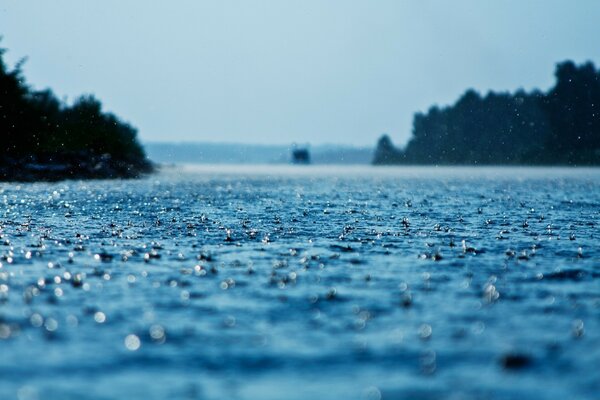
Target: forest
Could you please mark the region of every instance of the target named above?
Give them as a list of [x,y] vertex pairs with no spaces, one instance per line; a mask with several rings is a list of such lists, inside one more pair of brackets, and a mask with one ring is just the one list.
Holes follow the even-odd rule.
[[403,150],[396,148],[387,134],[380,138],[375,151],[373,163],[379,165],[396,164],[473,165],[600,165],[600,73],[590,61],[579,66],[570,60],[557,64],[555,72],[556,84],[546,92],[535,90],[531,92],[520,90],[513,93],[500,93],[490,92],[484,96],[472,89],[467,90],[455,104],[445,107],[432,106],[426,113],[416,113],[413,120],[412,136]]
[[92,95],[81,96],[70,105],[60,101],[50,89],[35,91],[27,84],[22,72],[23,60],[10,70],[3,59],[6,49],[0,49],[0,132],[2,139],[0,143],[0,181],[23,181],[73,179],[133,178],[152,171],[154,166],[147,158],[143,148],[137,140],[137,130],[111,113],[103,112],[101,102]]

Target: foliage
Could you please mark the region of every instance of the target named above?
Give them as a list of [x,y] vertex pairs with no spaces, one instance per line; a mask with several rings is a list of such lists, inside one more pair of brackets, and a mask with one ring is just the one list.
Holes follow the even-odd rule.
[[466,91],[454,105],[442,108],[433,106],[426,114],[416,113],[413,122],[413,135],[403,151],[395,149],[386,135],[379,141],[374,160],[374,164],[393,164],[397,163],[422,164],[600,164],[600,72],[589,62],[578,67],[570,60],[557,65],[555,76],[557,80],[555,86],[546,93],[534,91],[530,93],[520,90],[513,94],[489,92],[485,97],[471,89]]
[[0,170],[3,179],[11,179],[10,170],[16,173],[28,162],[46,163],[48,165],[59,163],[74,164],[68,168],[72,177],[87,177],[86,169],[95,168],[96,173],[89,177],[133,177],[142,172],[149,172],[152,167],[136,137],[137,130],[111,113],[102,112],[101,102],[91,95],[81,96],[70,106],[58,100],[51,90],[34,91],[26,83],[22,73],[22,62],[18,63],[12,70],[7,67],[2,57],[6,50],[0,48],[0,134],[2,138],[0,145]]

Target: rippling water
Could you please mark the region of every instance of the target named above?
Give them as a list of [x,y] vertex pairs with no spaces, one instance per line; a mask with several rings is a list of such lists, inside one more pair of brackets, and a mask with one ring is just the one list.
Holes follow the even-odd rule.
[[600,169],[426,168],[222,167],[174,167],[141,181],[74,182],[0,185],[0,263],[0,399],[307,399],[524,399],[598,398],[600,354]]

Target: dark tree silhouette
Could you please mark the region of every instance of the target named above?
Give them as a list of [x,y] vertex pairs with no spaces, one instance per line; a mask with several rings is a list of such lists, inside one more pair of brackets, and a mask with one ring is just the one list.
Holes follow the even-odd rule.
[[548,94],[543,102],[545,110],[551,126],[551,131],[547,142],[548,146],[556,149],[556,156],[560,162],[582,163],[587,164],[597,162],[600,148],[600,74],[590,62],[578,67],[571,61],[559,63],[555,74],[557,81],[556,85]]
[[405,160],[403,158],[403,153],[394,148],[393,144],[390,138],[387,134],[384,134],[379,140],[375,150],[374,157],[378,164],[383,165],[388,165],[400,163]]
[[24,60],[20,62],[11,70],[4,64],[3,56],[6,50],[0,48],[0,132],[2,140],[0,144],[0,180],[53,180],[69,178],[131,178],[149,172],[153,169],[136,137],[137,130],[112,114],[103,112],[100,101],[92,96],[81,96],[71,107],[58,100],[51,90],[34,91],[26,84],[22,71]]
[[547,93],[536,91],[530,93],[520,90],[512,94],[490,92],[484,97],[470,88],[454,105],[442,108],[432,107],[426,114],[416,113],[413,123],[413,135],[404,150],[395,149],[387,136],[382,137],[376,149],[374,164],[549,164],[561,164],[580,165],[600,164],[600,74],[590,62],[577,67],[573,62],[567,61],[557,65],[556,74],[557,84]]

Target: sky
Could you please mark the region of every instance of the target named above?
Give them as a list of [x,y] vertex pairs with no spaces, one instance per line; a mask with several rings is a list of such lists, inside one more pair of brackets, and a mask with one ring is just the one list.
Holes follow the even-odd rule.
[[68,0],[1,0],[0,5],[0,45],[9,50],[4,59],[11,65],[27,56],[24,72],[28,82],[36,89],[52,88],[59,97],[72,101],[81,94],[95,94],[108,110],[137,127],[142,141],[197,141],[278,144],[300,143],[372,146],[383,133],[388,133],[395,143],[402,144],[409,140],[414,112],[425,112],[430,106],[451,104],[469,87],[481,92],[539,88],[544,90],[552,86],[555,63],[569,58],[579,63],[590,59],[600,67],[600,0],[487,0],[405,0],[249,0],[181,1],[114,0],[94,1]]

